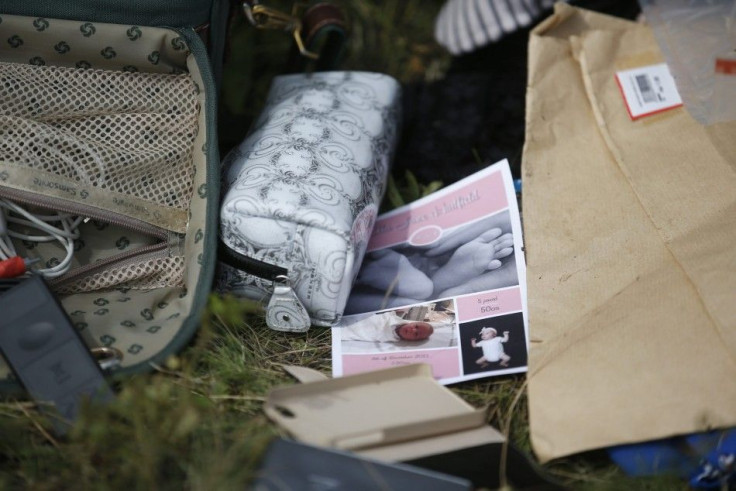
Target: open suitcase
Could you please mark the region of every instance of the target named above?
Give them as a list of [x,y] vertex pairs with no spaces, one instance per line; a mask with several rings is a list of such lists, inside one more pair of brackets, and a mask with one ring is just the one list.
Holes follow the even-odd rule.
[[[215,74],[219,69],[221,57],[209,55],[200,34],[207,38],[210,51],[222,55],[229,2],[213,0],[123,2],[114,0],[81,0],[70,2],[4,0],[0,12],[0,197],[27,205],[64,210],[84,217],[69,273],[48,281],[88,347],[110,347],[123,354],[118,373],[127,374],[146,370],[182,348],[196,331],[211,286],[215,261],[219,165],[215,124],[216,106]],[[19,255],[54,264],[61,254],[54,244],[20,244]],[[19,386],[0,359],[0,389],[11,390]]]

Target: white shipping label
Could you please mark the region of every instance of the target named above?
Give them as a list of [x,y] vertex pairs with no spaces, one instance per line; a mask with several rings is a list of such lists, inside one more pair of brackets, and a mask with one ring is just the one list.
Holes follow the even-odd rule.
[[674,80],[666,64],[664,63],[616,72],[616,79],[625,101],[630,116],[632,120],[681,106],[682,100],[679,94]]

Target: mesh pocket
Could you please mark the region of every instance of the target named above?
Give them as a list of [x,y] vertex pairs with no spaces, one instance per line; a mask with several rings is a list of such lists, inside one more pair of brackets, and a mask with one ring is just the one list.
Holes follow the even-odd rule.
[[65,295],[82,292],[100,290],[105,290],[114,288],[150,289],[174,286],[183,286],[183,274],[185,267],[184,257],[171,257],[157,258],[113,267],[104,271],[55,287],[55,291],[61,295]]
[[197,132],[197,88],[188,75],[133,73],[0,63],[0,159],[9,163],[86,184],[102,191],[116,193],[160,206],[186,210],[192,194],[192,159],[193,145]]
[[[75,210],[78,214],[117,224],[164,241],[173,231],[183,237],[187,233],[189,207],[193,192],[194,142],[197,135],[199,110],[198,89],[189,74],[157,74],[39,66],[0,62],[0,190],[19,191],[46,207]],[[109,265],[105,270],[79,279],[63,281],[54,289],[63,294],[121,287],[143,289],[182,285],[185,257],[165,257],[173,252],[167,250],[156,258],[142,258]],[[94,249],[84,254],[90,265],[110,255],[110,246]],[[100,229],[82,237],[82,242],[93,243],[97,235],[107,235],[109,231]]]

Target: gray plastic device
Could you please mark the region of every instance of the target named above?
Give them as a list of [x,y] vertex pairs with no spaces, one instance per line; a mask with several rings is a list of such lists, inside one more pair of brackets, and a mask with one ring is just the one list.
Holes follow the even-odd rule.
[[34,275],[0,294],[0,352],[21,384],[51,418],[54,428],[58,434],[64,434],[77,418],[83,399],[87,398],[96,403],[103,403],[112,400],[114,396],[97,363],[79,334],[71,324],[66,313],[40,276]]

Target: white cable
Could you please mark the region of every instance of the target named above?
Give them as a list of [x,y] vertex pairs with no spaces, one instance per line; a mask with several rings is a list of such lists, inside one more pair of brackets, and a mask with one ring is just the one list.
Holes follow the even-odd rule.
[[11,241],[7,241],[2,237],[0,237],[0,257],[4,260],[17,255],[17,254],[13,246]]
[[62,275],[67,272],[71,265],[71,261],[73,257],[74,247],[73,241],[69,240],[66,240],[58,235],[58,239],[66,249],[66,255],[62,261],[57,265],[50,268],[42,269],[36,271],[47,278],[55,278]]
[[6,239],[8,232],[7,220],[5,214],[5,210],[0,206],[0,259],[4,260],[16,255],[17,254],[11,240]]
[[[54,234],[69,238],[72,237],[68,233],[61,229],[53,226],[14,203],[7,200],[2,200],[4,205],[6,206],[12,211],[24,217],[26,220],[20,220],[13,217],[9,217],[8,221],[16,223],[20,223],[34,227],[50,234]],[[68,215],[63,214],[58,214],[54,220],[62,223]]]
[[[79,217],[60,212],[56,214],[34,214],[13,202],[0,198],[0,258],[5,259],[18,255],[12,240],[15,239],[39,243],[58,241],[65,252],[65,256],[57,265],[47,268],[39,268],[34,271],[48,278],[55,278],[64,274],[70,269],[74,253],[74,240],[80,237],[78,226],[83,222],[83,217]],[[36,230],[40,234],[25,233],[9,228],[9,224],[18,225]]]

